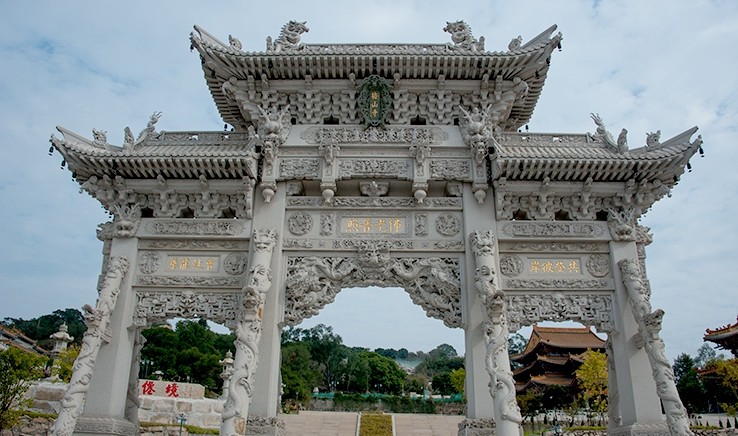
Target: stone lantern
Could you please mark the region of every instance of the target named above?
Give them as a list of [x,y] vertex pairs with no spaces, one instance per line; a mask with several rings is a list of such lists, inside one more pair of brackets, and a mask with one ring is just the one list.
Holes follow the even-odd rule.
[[229,349],[224,358],[218,362],[222,365],[223,370],[221,374],[221,378],[223,379],[222,398],[224,398],[227,396],[227,392],[229,388],[230,380],[233,370],[233,366],[234,362],[233,355]]
[[52,353],[55,357],[67,349],[69,343],[75,339],[68,334],[68,327],[64,322],[60,326],[58,331],[51,335],[50,334],[50,339],[54,339],[54,347]]

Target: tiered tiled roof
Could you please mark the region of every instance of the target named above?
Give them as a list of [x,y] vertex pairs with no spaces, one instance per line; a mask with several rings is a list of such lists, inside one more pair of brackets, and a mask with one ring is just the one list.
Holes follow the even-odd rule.
[[603,350],[605,342],[593,333],[589,327],[575,328],[543,327],[535,325],[533,331],[524,352],[511,356],[511,360],[525,365],[514,371],[517,392],[523,392],[532,386],[546,386],[550,385],[571,386],[576,378],[574,374],[581,364],[585,353],[589,350]]
[[557,28],[553,25],[528,42],[510,51],[482,51],[453,47],[449,44],[300,44],[299,50],[252,52],[242,51],[222,42],[197,25],[191,36],[192,47],[199,52],[207,83],[219,111],[226,122],[235,126],[243,126],[243,115],[237,103],[227,98],[222,87],[231,77],[245,81],[250,76],[257,81],[276,81],[304,80],[308,76],[313,80],[330,80],[337,81],[360,80],[374,73],[391,81],[396,73],[403,79],[437,80],[442,76],[450,89],[455,81],[480,81],[486,76],[492,81],[499,76],[509,80],[518,77],[527,83],[529,88],[526,98],[514,106],[508,118],[517,120],[515,128],[522,126],[529,121],[544,85],[552,53],[562,40],[561,34],[550,36]]
[[734,356],[738,358],[738,316],[737,318],[737,322],[733,324],[729,324],[716,329],[707,329],[703,339],[717,344],[719,348],[732,351],[731,352]]
[[29,338],[17,330],[7,328],[0,326],[0,350],[9,348],[10,347],[16,347],[40,355],[48,355],[47,351],[37,345],[36,341]]

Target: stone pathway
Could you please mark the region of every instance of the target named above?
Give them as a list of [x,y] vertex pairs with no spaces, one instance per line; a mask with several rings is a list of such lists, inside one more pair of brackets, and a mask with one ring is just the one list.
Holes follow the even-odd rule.
[[434,415],[412,414],[394,414],[395,418],[395,436],[457,436],[458,432],[458,425],[464,418],[463,416],[453,415]]
[[328,412],[302,411],[298,414],[290,414],[280,415],[285,424],[285,436],[355,436],[357,423],[358,414],[354,412]]
[[[351,412],[328,412],[302,411],[298,414],[279,415],[285,422],[285,436],[355,436],[358,413]],[[458,423],[463,420],[464,416],[407,414],[394,414],[395,420],[395,436],[456,436],[458,432]]]

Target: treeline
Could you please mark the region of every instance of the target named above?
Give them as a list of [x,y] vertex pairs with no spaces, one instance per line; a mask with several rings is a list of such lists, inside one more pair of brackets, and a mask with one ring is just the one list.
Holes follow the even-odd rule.
[[[310,329],[288,328],[282,331],[282,367],[283,399],[302,402],[309,399],[314,389],[323,392],[400,394],[414,392],[420,394],[429,393],[447,395],[463,392],[464,374],[464,362],[451,345],[443,344],[428,352],[386,348],[370,349],[345,346],[341,337],[333,332],[332,328],[321,324]],[[205,320],[179,320],[174,327],[164,324],[147,329],[141,332],[146,341],[141,351],[139,377],[202,384],[206,389],[206,394],[213,397],[222,393],[221,362],[228,351],[235,352],[235,335],[213,332]],[[5,318],[1,324],[8,328],[16,329],[49,351],[54,346],[49,336],[57,331],[62,323],[67,323],[69,334],[75,338],[70,348],[77,350],[86,329],[82,313],[75,309],[65,309],[27,320],[20,318]],[[411,373],[401,366],[398,362],[415,367]]]
[[[320,324],[310,329],[288,328],[282,332],[282,382],[284,386],[283,399],[304,402],[308,400],[314,391],[352,393],[373,393],[399,395],[414,392],[421,395],[428,392],[445,395],[463,392],[464,376],[464,361],[452,346],[443,344],[428,352],[409,352],[404,348],[399,350],[379,348],[372,351],[366,348],[345,346],[340,335],[335,334],[331,327]],[[396,359],[405,360],[423,360],[411,371],[402,368]]]
[[680,354],[674,361],[673,369],[679,394],[689,413],[713,413],[724,412],[735,417],[738,410],[738,358],[728,359],[721,355],[717,355],[715,350],[705,343],[698,350],[697,355],[693,357],[685,353]]

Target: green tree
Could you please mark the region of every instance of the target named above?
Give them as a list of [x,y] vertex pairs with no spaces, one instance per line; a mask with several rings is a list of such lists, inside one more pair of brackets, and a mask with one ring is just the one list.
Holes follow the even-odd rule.
[[508,339],[508,354],[512,355],[521,353],[527,345],[527,340],[519,333],[515,333],[510,335]]
[[576,375],[579,386],[582,390],[581,394],[581,398],[588,404],[590,409],[596,412],[603,413],[607,411],[607,384],[608,380],[607,359],[605,353],[598,351],[589,350],[585,353],[583,363],[576,371]]
[[706,365],[712,361],[717,360],[718,356],[714,348],[712,348],[706,341],[698,348],[697,353],[697,357],[694,359],[696,368],[705,368]]
[[708,362],[701,372],[701,379],[705,389],[709,394],[708,398],[713,406],[711,406],[716,408],[722,404],[732,405],[738,403],[738,360],[734,358],[729,360],[721,359],[716,359]]
[[449,372],[437,374],[433,376],[431,384],[434,394],[446,395],[450,395],[456,392],[455,391],[450,374]]
[[61,380],[68,383],[70,381],[73,370],[73,365],[80,351],[80,347],[76,345],[72,345],[60,353],[56,358],[56,364],[58,367],[58,372],[57,374]]
[[151,378],[154,371],[161,371],[166,380],[195,383],[202,384],[206,389],[206,393],[211,396],[215,395],[220,392],[222,385],[220,374],[222,369],[219,363],[227,351],[234,351],[233,340],[233,335],[224,335],[213,332],[204,319],[179,321],[173,331],[165,326],[151,328],[144,331],[143,335],[147,340],[141,352],[142,362],[140,373],[141,378]]
[[43,375],[46,358],[13,347],[0,351],[0,430],[12,428],[20,415],[20,409],[26,405],[23,396],[33,380],[40,379]]
[[517,396],[517,401],[524,419],[527,418],[532,422],[534,417],[540,413],[543,409],[543,404],[542,402],[543,394],[541,389],[530,388],[523,394]]
[[298,342],[293,342],[286,345],[282,348],[282,357],[281,366],[282,382],[284,386],[283,399],[306,403],[310,398],[312,389],[319,381],[321,376],[316,364],[311,359],[309,348],[306,344]]
[[455,393],[459,393],[463,394],[465,391],[465,384],[466,374],[464,368],[457,368],[459,369],[452,370],[450,374],[452,386],[453,386]]
[[693,358],[684,352],[675,359],[673,367],[678,392],[685,406],[690,413],[705,411],[706,399],[706,392],[696,370],[696,363]]
[[367,361],[369,369],[369,389],[380,393],[399,394],[402,392],[405,380],[405,374],[396,362],[389,358],[370,351],[359,352],[359,357]]

